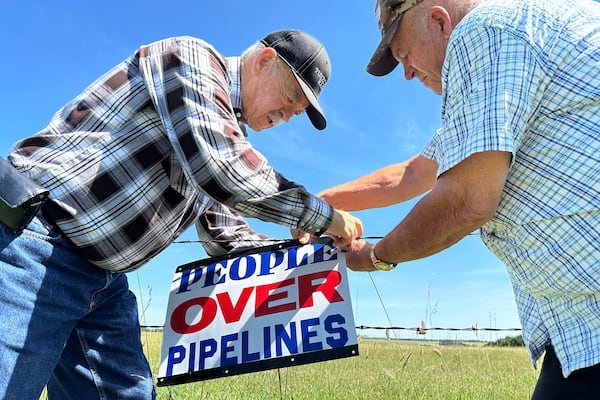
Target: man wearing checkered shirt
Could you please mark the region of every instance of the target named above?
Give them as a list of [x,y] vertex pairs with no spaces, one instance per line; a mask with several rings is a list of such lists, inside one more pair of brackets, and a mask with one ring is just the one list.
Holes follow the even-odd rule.
[[136,301],[128,288],[125,272],[136,270],[169,245],[188,228],[195,224],[202,240],[207,240],[207,253],[214,256],[243,247],[264,245],[265,236],[252,232],[242,217],[250,216],[317,235],[327,231],[338,245],[345,245],[362,234],[361,221],[315,197],[302,186],[284,178],[245,140],[245,125],[259,132],[305,112],[317,129],[325,129],[326,121],[317,99],[330,75],[329,59],[323,45],[308,33],[292,30],[272,32],[238,57],[224,57],[212,45],[190,36],[169,38],[139,48],[134,54],[101,77],[60,110],[42,131],[17,143],[7,157],[19,172],[50,191],[42,210],[21,233],[0,224],[0,399],[38,399],[46,383],[48,399],[147,399],[156,397],[151,371],[142,349]]
[[358,179],[323,191],[320,196],[339,209],[352,210],[387,206],[425,194],[398,226],[377,243],[355,242],[346,259],[350,269],[364,271],[393,268],[395,264],[428,256],[449,247],[479,227],[483,241],[506,265],[512,283],[526,343],[534,364],[546,352],[533,399],[596,399],[600,390],[600,3],[587,0],[565,2],[552,0],[377,0],[375,14],[383,37],[366,70],[375,76],[387,75],[401,62],[406,80],[416,78],[442,98],[441,128],[434,134],[421,153],[406,162],[390,165]]

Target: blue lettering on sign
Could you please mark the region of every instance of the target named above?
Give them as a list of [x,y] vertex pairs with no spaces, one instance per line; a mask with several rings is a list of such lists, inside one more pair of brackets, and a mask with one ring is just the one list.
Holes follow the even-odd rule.
[[228,353],[234,351],[235,347],[229,343],[236,341],[238,337],[237,332],[232,334],[226,335],[221,337],[221,366],[226,366],[233,365],[237,364],[237,357],[228,357]]
[[[299,321],[299,329],[295,321],[291,321],[287,327],[281,324],[262,327],[262,340],[252,337],[257,331],[245,331],[224,335],[219,338],[212,338],[191,343],[169,347],[168,354],[166,376],[173,376],[174,367],[181,365],[187,365],[186,373],[205,370],[208,360],[215,361],[214,357],[218,357],[218,366],[228,366],[238,364],[241,357],[241,363],[264,360],[289,354],[295,354],[299,353],[298,344],[302,345],[302,352],[320,351],[326,348],[339,348],[345,346],[349,337],[344,317],[340,314],[333,314],[326,317],[321,325],[320,318],[310,318]],[[271,352],[274,340],[275,355]],[[235,354],[241,354],[240,358]],[[300,335],[300,342],[297,340]]]
[[302,347],[304,351],[315,351],[322,350],[324,345],[320,342],[311,343],[310,338],[316,336],[318,336],[318,332],[315,330],[310,331],[310,328],[314,326],[318,326],[320,322],[318,318],[310,318],[312,319],[303,320],[301,321],[302,343]]
[[[282,251],[275,251],[270,253],[266,252],[260,254],[260,271],[258,275],[259,276],[273,275],[274,274],[273,270],[284,262],[286,253]],[[273,260],[273,262],[270,261]]]
[[[328,336],[326,339],[327,344],[332,348],[341,347],[348,342],[348,331],[342,326],[346,323],[344,316],[339,314],[334,314],[327,317],[324,324],[326,332],[327,332],[333,335],[338,335],[338,337],[332,336]],[[336,327],[332,326],[335,324],[339,326]]]
[[285,344],[290,353],[295,354],[298,352],[296,336],[296,324],[293,320],[290,324],[290,334],[287,332],[284,325],[280,324],[275,325],[276,341],[276,356],[279,357],[283,355],[283,344]]
[[264,359],[268,359],[272,357],[271,352],[271,345],[270,347],[271,339],[271,330],[269,326],[265,326],[263,329],[263,339]]
[[249,350],[250,348],[249,331],[243,331],[242,334],[242,363],[245,363],[259,360],[260,358],[260,352],[256,352],[250,353]]
[[258,276],[273,275],[278,268],[288,270],[315,263],[337,260],[338,255],[335,247],[324,244],[313,244],[290,249],[243,256],[210,264],[205,267],[191,268],[182,271],[181,276],[176,294],[184,293],[190,291],[190,287],[200,283],[202,288],[223,284],[229,278],[236,281],[245,280],[255,275]]
[[217,344],[216,340],[212,339],[202,340],[200,343],[199,366],[199,370],[205,369],[205,363],[206,359],[212,357],[216,353],[217,349]]

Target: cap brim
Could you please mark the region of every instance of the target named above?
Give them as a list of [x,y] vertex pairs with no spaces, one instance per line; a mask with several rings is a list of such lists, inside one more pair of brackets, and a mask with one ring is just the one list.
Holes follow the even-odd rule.
[[383,76],[391,72],[399,63],[393,56],[389,48],[390,43],[395,35],[402,17],[401,14],[388,28],[386,33],[382,38],[377,48],[371,58],[366,68],[367,72],[375,76]]
[[309,85],[305,83],[301,77],[291,67],[291,70],[296,80],[300,86],[302,91],[308,100],[310,104],[306,109],[306,113],[314,127],[319,130],[325,129],[326,125],[326,120],[323,112],[313,92]]

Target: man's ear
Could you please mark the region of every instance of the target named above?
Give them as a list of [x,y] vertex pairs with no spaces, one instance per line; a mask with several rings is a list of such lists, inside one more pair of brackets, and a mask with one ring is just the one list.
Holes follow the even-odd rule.
[[446,40],[449,40],[452,31],[454,27],[452,19],[450,15],[447,10],[443,7],[439,6],[433,6],[429,11],[428,19],[428,23],[433,25],[435,29],[442,33],[442,34]]
[[270,65],[276,60],[277,54],[276,50],[270,47],[267,47],[259,52],[255,58],[253,64],[253,68],[255,73],[259,73],[270,68]]

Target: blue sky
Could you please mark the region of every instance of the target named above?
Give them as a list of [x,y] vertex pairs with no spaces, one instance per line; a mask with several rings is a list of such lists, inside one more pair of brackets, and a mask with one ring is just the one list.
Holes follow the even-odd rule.
[[[440,99],[417,81],[405,81],[400,67],[387,77],[373,77],[365,72],[365,66],[379,39],[379,33],[373,16],[374,0],[328,1],[225,0],[204,2],[175,0],[167,2],[130,0],[94,2],[66,1],[54,2],[22,0],[5,4],[0,17],[3,56],[0,65],[0,153],[5,156],[14,142],[41,129],[56,111],[100,75],[131,54],[138,46],[170,36],[189,35],[207,40],[225,55],[238,55],[251,44],[272,31],[291,28],[304,30],[314,35],[325,45],[332,63],[332,75],[319,100],[329,122],[326,131],[315,131],[305,116],[295,117],[290,123],[260,133],[250,132],[249,140],[265,155],[271,164],[288,178],[304,185],[313,193],[357,177],[389,164],[405,160],[420,151],[440,121]],[[416,327],[425,319],[428,327],[467,328],[477,323],[479,327],[520,328],[510,283],[504,267],[484,246],[477,235],[470,235],[451,248],[431,257],[399,265],[395,271],[371,274],[393,326]],[[138,297],[143,314],[142,325],[163,325],[171,278],[176,266],[207,256],[200,244],[173,244],[144,267],[129,275],[131,287]],[[389,322],[368,274],[348,272],[356,325],[388,326]],[[354,213],[363,220],[365,236],[384,236],[405,216],[414,201],[390,207]],[[473,332],[428,332],[427,338],[495,339],[520,332],[481,332],[477,338]],[[278,238],[290,238],[288,228],[252,219],[248,222],[256,230]],[[189,230],[179,240],[196,240],[195,231]],[[395,337],[416,337],[412,331],[397,331]],[[358,333],[382,337],[383,331],[365,330]]]

